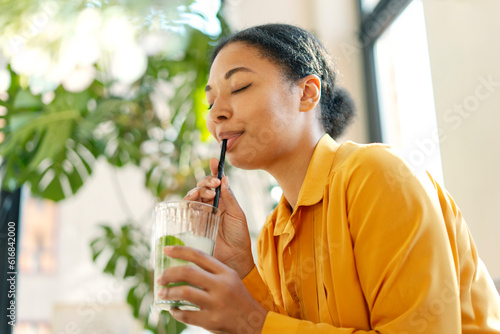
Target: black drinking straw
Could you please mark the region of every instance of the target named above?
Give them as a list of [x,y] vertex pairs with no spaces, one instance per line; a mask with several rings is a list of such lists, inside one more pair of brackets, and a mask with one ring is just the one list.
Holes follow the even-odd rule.
[[[227,143],[227,139],[223,139],[222,142],[221,152],[218,167],[218,171],[217,176],[219,180],[221,180],[223,175],[225,156],[226,149]],[[216,188],[216,194],[214,199],[213,206],[215,207],[214,212],[215,212],[218,207],[219,203],[220,192],[221,184]]]

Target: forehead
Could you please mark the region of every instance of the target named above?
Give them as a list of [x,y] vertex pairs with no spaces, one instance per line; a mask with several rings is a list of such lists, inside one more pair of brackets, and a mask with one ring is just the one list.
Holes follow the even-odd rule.
[[276,73],[278,70],[277,66],[262,56],[257,48],[248,45],[240,42],[233,42],[222,48],[215,59],[211,67],[210,72],[209,81],[223,79],[226,73],[232,69],[239,67],[245,67],[250,69],[256,73],[270,73],[268,74]]

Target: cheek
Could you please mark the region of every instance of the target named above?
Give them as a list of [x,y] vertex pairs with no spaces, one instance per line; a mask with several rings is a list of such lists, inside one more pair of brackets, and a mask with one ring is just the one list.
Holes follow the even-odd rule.
[[261,149],[266,147],[271,142],[275,141],[277,126],[279,126],[279,122],[277,122],[272,118],[262,118],[258,125],[253,129],[252,134],[252,141],[254,145],[260,147]]
[[214,123],[210,120],[210,115],[208,115],[206,121],[206,126],[208,130],[212,135],[215,139],[216,137],[216,127]]
[[267,91],[266,94],[262,94],[258,99],[256,98],[252,104],[251,108],[247,114],[248,122],[248,126],[251,130],[252,139],[256,144],[265,145],[276,140],[275,136],[286,130],[287,122],[285,108],[286,110],[288,106],[284,104],[282,100],[274,94],[269,94]]

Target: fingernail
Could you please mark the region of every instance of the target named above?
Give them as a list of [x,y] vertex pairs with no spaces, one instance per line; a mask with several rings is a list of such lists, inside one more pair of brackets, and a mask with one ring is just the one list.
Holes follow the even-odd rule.
[[162,288],[159,292],[159,294],[158,292],[159,297],[163,298],[167,296],[167,288]]

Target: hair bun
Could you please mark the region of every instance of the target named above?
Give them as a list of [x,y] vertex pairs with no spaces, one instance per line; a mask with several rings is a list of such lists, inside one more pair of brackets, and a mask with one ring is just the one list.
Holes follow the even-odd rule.
[[349,92],[345,89],[341,87],[336,87],[334,88],[333,97],[333,105],[336,110],[343,113],[346,112],[350,112],[354,111],[355,108],[354,103]]
[[333,94],[328,110],[322,110],[322,119],[325,130],[332,138],[336,138],[341,135],[344,129],[352,122],[355,110],[355,105],[347,89],[335,87],[333,91]]

